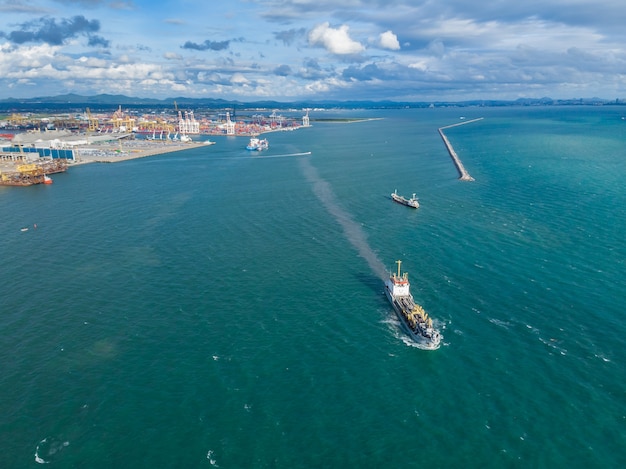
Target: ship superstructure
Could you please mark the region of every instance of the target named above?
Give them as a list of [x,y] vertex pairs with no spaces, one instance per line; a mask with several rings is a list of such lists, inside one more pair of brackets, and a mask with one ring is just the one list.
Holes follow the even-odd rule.
[[265,150],[269,148],[269,143],[267,139],[260,139],[256,137],[252,137],[250,140],[249,144],[247,145],[246,149],[252,151],[260,151]]
[[441,336],[439,332],[433,327],[433,321],[420,305],[415,304],[413,297],[410,292],[410,285],[407,272],[401,274],[401,261],[397,260],[397,273],[391,273],[388,280],[385,283],[385,292],[404,328],[412,339],[426,349],[432,350],[436,349],[440,346]]

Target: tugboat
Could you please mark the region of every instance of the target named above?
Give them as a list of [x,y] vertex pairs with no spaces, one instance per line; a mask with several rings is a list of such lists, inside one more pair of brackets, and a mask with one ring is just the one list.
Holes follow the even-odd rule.
[[385,293],[388,299],[391,303],[404,328],[412,339],[423,348],[429,350],[434,350],[439,348],[442,336],[433,326],[432,320],[420,305],[415,304],[414,300],[410,292],[410,286],[407,273],[401,274],[401,260],[396,261],[398,268],[397,273],[391,273],[388,280],[385,283]]
[[267,139],[260,139],[256,137],[252,137],[250,140],[249,144],[247,145],[246,149],[252,151],[258,151],[265,150],[269,148],[269,143]]
[[397,194],[397,190],[396,190],[391,194],[391,198],[396,202],[409,207],[413,208],[417,208],[419,207],[419,203],[415,193],[414,192],[412,196],[410,199],[406,199],[406,198]]

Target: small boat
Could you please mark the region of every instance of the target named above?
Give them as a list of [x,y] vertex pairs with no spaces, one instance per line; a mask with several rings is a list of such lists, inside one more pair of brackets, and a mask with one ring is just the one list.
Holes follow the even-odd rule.
[[215,141],[207,140],[203,142],[205,146],[206,145],[215,145],[216,143]]
[[265,150],[269,148],[269,142],[265,139],[260,139],[256,137],[252,137],[250,140],[249,144],[247,145],[246,149],[252,151],[260,151]]
[[52,178],[46,175],[44,175],[44,178],[43,183],[46,184],[52,184],[53,182]]
[[391,195],[391,197],[394,201],[403,205],[408,206],[412,208],[417,208],[419,207],[419,203],[415,193],[413,193],[411,198],[410,199],[406,199],[406,198],[397,194],[397,190],[395,190]]

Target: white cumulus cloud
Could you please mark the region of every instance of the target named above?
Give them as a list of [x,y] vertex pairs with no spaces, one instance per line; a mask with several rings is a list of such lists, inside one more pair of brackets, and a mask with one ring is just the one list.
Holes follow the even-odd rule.
[[321,45],[333,54],[342,55],[355,54],[364,51],[365,47],[357,41],[351,39],[348,32],[349,28],[347,25],[343,25],[338,28],[334,28],[330,27],[329,23],[325,22],[312,29],[309,34],[308,38],[310,45]]
[[379,44],[381,48],[392,50],[400,50],[400,45],[397,36],[390,30],[380,34],[379,39]]
[[239,73],[234,73],[231,78],[230,82],[235,85],[246,85],[250,82],[249,81],[243,74]]

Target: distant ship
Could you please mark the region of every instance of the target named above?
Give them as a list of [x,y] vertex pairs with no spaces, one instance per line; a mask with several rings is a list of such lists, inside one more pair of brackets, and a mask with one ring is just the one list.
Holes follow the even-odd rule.
[[415,193],[414,192],[412,196],[410,199],[406,199],[406,198],[397,194],[397,190],[396,190],[391,194],[391,198],[396,202],[413,208],[417,208],[419,207],[419,203]]
[[249,144],[247,145],[246,149],[252,151],[258,151],[265,150],[269,148],[269,142],[265,139],[260,139],[256,137],[252,137],[250,140]]
[[397,273],[391,273],[388,280],[385,283],[385,293],[397,314],[404,328],[412,339],[426,349],[434,350],[440,347],[441,335],[433,326],[432,320],[420,305],[415,304],[414,300],[410,292],[410,286],[407,273],[401,274],[401,261],[397,260],[398,268]]

